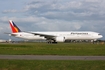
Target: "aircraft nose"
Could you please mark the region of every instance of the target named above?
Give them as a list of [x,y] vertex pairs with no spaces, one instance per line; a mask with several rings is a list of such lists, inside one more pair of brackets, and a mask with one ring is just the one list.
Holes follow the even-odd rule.
[[102,34],[101,37],[103,37]]
[[104,37],[100,34],[98,34],[98,37],[100,38]]
[[100,35],[100,39],[101,38],[104,36]]

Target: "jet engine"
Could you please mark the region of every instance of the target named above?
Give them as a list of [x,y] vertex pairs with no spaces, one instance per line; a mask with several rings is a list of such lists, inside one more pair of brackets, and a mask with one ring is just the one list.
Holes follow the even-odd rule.
[[65,41],[65,37],[56,37],[55,40],[57,42],[64,42]]

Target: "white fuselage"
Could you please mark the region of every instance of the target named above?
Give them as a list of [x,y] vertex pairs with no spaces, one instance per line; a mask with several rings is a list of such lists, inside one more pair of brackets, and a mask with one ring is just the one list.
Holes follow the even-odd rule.
[[11,35],[16,37],[25,39],[34,40],[42,39],[46,40],[47,39],[43,36],[33,34],[35,33],[47,35],[51,35],[57,37],[64,37],[66,41],[67,40],[96,40],[103,37],[103,36],[96,32],[86,31],[71,31],[69,32],[32,32],[28,33],[26,32],[12,33]]

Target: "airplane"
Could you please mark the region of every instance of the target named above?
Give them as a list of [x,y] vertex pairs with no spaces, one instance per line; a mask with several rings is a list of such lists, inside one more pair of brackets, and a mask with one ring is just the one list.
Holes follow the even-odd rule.
[[12,31],[11,36],[18,37],[16,38],[21,38],[31,40],[45,40],[49,43],[66,42],[64,41],[69,40],[91,40],[96,41],[98,39],[103,37],[100,33],[91,31],[68,31],[64,32],[66,31],[60,32],[35,32],[31,31],[27,32],[21,31],[17,26],[12,20],[9,20],[10,26]]

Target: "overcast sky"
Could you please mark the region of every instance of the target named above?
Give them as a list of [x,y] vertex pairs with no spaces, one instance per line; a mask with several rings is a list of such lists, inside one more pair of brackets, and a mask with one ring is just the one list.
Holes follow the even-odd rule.
[[[8,20],[13,20],[18,26],[21,30],[26,31],[93,31],[101,33],[104,37],[105,35],[105,0],[0,0],[0,39],[8,39],[8,35],[2,34],[5,32],[10,32],[11,34],[11,30],[9,26]],[[105,37],[102,38],[105,39]]]

